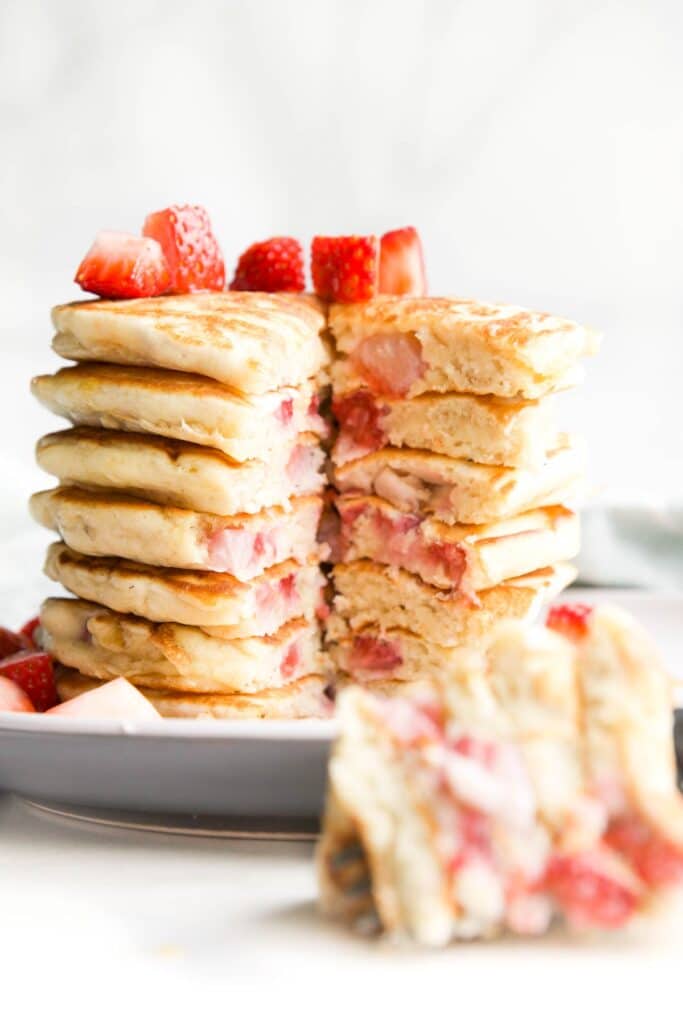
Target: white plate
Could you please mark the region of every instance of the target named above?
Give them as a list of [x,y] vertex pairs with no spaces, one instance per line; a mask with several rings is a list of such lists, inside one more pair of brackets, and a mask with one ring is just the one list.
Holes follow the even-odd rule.
[[[244,821],[260,822],[266,830],[307,831],[319,813],[324,789],[327,754],[336,729],[333,721],[243,721],[235,722],[171,720],[135,725],[0,714],[0,788],[18,793],[42,805],[57,805],[68,814],[77,809],[86,817],[100,816],[115,824],[123,812],[140,824],[144,815],[150,823],[188,827],[189,815],[199,830],[231,832],[243,830]],[[630,610],[654,636],[673,675],[683,680],[683,595],[666,596],[636,591],[595,590],[572,590],[570,599],[594,602],[615,601]]]

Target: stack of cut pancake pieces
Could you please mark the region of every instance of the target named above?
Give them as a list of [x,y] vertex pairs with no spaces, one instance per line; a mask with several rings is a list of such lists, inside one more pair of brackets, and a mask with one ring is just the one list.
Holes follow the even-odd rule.
[[452,299],[382,297],[365,304],[331,306],[328,322],[339,354],[333,368],[333,408],[340,430],[332,453],[339,519],[334,611],[327,623],[328,646],[340,678],[390,690],[397,683],[452,674],[456,647],[481,644],[494,622],[504,617],[526,619],[573,580],[575,573],[569,562],[579,548],[579,517],[564,504],[575,500],[582,480],[582,461],[574,441],[558,431],[554,421],[554,395],[580,380],[580,358],[597,351],[597,336],[572,322],[519,308]]
[[32,497],[32,515],[62,538],[48,549],[46,573],[76,597],[47,599],[41,610],[41,643],[58,661],[58,692],[64,700],[121,674],[137,685],[163,715],[272,718],[322,716],[330,710],[321,669],[318,615],[324,607],[317,532],[322,503],[325,424],[318,411],[318,398],[330,356],[322,336],[326,322],[321,306],[307,297],[230,291],[116,302],[99,300],[55,308],[55,351],[76,364],[33,381],[34,393],[44,405],[71,421],[72,428],[45,436],[38,444],[38,462],[60,485]]

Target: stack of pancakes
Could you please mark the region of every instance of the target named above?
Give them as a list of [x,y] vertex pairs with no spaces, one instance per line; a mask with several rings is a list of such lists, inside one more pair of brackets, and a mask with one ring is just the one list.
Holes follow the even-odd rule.
[[63,700],[121,674],[139,687],[164,716],[295,717],[322,715],[329,711],[321,667],[318,615],[323,605],[317,530],[322,504],[325,423],[318,413],[318,398],[329,356],[323,337],[325,315],[317,301],[301,296],[227,292],[113,302],[100,300],[56,307],[54,350],[76,364],[33,381],[33,392],[44,405],[71,421],[71,428],[44,437],[38,444],[38,464],[60,481],[57,488],[34,495],[31,505],[35,518],[62,538],[47,551],[46,573],[76,597],[47,599],[41,611],[41,643],[59,662],[58,689]]
[[503,617],[528,618],[575,577],[569,561],[579,550],[578,516],[563,504],[576,498],[583,469],[575,442],[556,430],[552,395],[580,380],[580,358],[597,350],[596,335],[572,322],[518,308],[450,299],[382,297],[365,304],[331,306],[328,322],[339,354],[333,367],[333,405],[340,431],[332,453],[339,519],[334,611],[327,624],[328,647],[341,678],[389,689],[396,683],[451,674],[456,647],[481,643],[495,621]]

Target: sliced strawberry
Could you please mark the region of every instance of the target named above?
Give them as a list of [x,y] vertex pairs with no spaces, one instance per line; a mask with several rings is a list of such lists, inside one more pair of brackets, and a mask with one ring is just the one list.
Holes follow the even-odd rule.
[[170,281],[168,267],[161,248],[157,242],[150,238],[142,238],[125,233],[104,231],[98,233],[93,244],[78,268],[75,279],[82,289],[96,294],[104,298],[120,299],[155,296],[168,291]]
[[275,292],[279,291],[302,292],[305,287],[304,253],[301,245],[296,239],[282,236],[269,239],[252,245],[241,254],[230,288],[236,290]]
[[37,644],[35,637],[36,631],[40,625],[40,619],[38,615],[24,624],[19,631],[20,635],[28,641],[28,645],[36,648]]
[[202,206],[178,205],[148,215],[143,225],[143,235],[159,243],[168,265],[170,276],[170,290],[176,294],[206,290],[222,290],[225,283],[225,267],[220,247],[212,231],[208,213]]
[[578,603],[566,603],[552,607],[549,611],[546,622],[547,627],[561,633],[568,639],[576,642],[586,635],[588,630],[590,617],[594,608],[589,604]]
[[428,292],[422,246],[417,230],[413,227],[406,227],[385,233],[380,241],[379,280],[379,292],[384,294],[422,296]]
[[683,851],[678,849],[664,838],[656,834],[648,824],[633,815],[625,815],[610,823],[605,839],[608,845],[622,855],[632,868],[646,884],[656,887],[680,883],[683,879]]
[[147,721],[156,720],[161,717],[152,704],[125,678],[117,678],[107,683],[100,685],[50,709],[47,713],[52,716],[87,719],[133,721]]
[[20,651],[25,650],[31,647],[31,642],[21,633],[16,633],[0,626],[0,658],[4,658]]
[[381,448],[387,438],[381,427],[382,409],[368,390],[360,389],[333,399],[332,410],[340,425],[340,433],[336,448],[336,455],[339,459],[354,458]]
[[55,686],[53,669],[51,656],[43,652],[29,651],[21,651],[0,660],[0,674],[16,683],[28,695],[37,711],[44,711],[56,704],[58,698]]
[[362,670],[374,672],[387,672],[398,667],[404,662],[397,644],[391,640],[370,635],[356,635],[353,639],[352,651],[350,659],[350,666],[352,670]]
[[317,236],[312,240],[311,253],[311,267],[314,289],[317,295],[325,300],[346,303],[366,301],[374,297],[377,292],[378,258],[378,244],[376,236],[341,236],[337,237]]
[[26,693],[17,683],[6,677],[0,676],[0,712],[35,712],[35,708]]

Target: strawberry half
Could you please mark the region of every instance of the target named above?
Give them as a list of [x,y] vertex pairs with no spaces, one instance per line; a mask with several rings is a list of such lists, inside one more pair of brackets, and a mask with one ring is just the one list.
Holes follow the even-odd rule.
[[241,254],[230,288],[236,290],[275,292],[279,291],[302,292],[305,287],[304,255],[302,247],[295,238],[281,236],[253,244]]
[[23,650],[30,648],[33,644],[21,633],[16,633],[4,627],[0,627],[0,659],[4,658]]
[[27,646],[34,647],[34,648],[38,646],[35,638],[35,633],[40,625],[40,619],[38,615],[24,624],[19,631],[19,635],[27,640],[28,642]]
[[593,606],[583,603],[576,602],[557,605],[551,608],[548,613],[546,623],[547,627],[560,633],[570,640],[577,642],[586,635],[589,627],[589,620],[593,610]]
[[170,281],[168,268],[160,246],[156,241],[124,233],[105,231],[98,233],[93,244],[78,268],[75,279],[82,289],[106,298],[121,299],[156,296],[167,292]]
[[325,300],[346,303],[366,301],[373,298],[377,292],[378,258],[378,244],[376,236],[343,236],[337,237],[315,236],[312,242],[311,251],[311,267],[314,289],[317,295]]
[[427,284],[422,245],[417,230],[413,227],[406,227],[385,233],[380,239],[379,282],[379,292],[384,294],[422,296],[427,294]]
[[222,290],[225,284],[225,267],[220,247],[212,231],[209,215],[203,207],[190,205],[177,205],[158,211],[147,216],[143,227],[143,235],[159,243],[168,265],[170,276],[170,290],[176,294],[207,290]]
[[32,651],[21,651],[0,660],[0,676],[15,682],[27,694],[37,711],[44,711],[56,704],[58,699],[54,679],[52,660],[48,653]]

